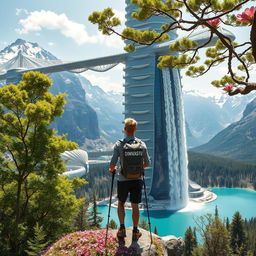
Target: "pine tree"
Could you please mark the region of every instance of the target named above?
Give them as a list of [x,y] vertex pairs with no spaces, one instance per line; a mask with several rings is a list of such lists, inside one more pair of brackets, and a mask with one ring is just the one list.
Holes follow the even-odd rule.
[[230,254],[230,245],[229,247],[230,240],[230,236],[228,231],[225,226],[219,218],[218,216],[213,216],[208,214],[208,215],[201,217],[196,221],[199,229],[200,234],[201,234],[204,241],[202,248],[202,250],[196,250],[198,256],[201,251],[204,256],[229,256]]
[[101,222],[103,221],[103,217],[99,216],[101,214],[97,209],[97,201],[96,192],[97,191],[93,190],[93,207],[90,213],[89,212],[89,216],[88,220],[90,224],[90,227],[94,229],[98,229],[101,228]]
[[90,224],[88,218],[89,218],[89,214],[88,210],[89,204],[88,199],[84,198],[84,203],[80,206],[80,210],[79,213],[75,219],[75,223],[74,225],[76,229],[77,230],[81,231],[90,228]]
[[112,219],[111,219],[109,223],[109,228],[113,229],[117,229],[118,226],[116,222]]
[[24,251],[30,256],[39,256],[46,247],[48,243],[45,240],[46,235],[45,234],[42,227],[37,223],[36,224],[34,228],[34,238],[29,240],[28,241],[27,243],[28,249]]
[[230,229],[231,239],[230,243],[233,253],[237,255],[242,256],[246,255],[247,251],[245,231],[244,232],[243,221],[241,215],[239,212],[236,212],[233,216],[233,217]]
[[194,226],[193,231],[193,232],[195,240],[195,247],[198,247],[197,237],[196,233],[196,229]]
[[256,243],[255,246],[253,253],[253,256],[256,256]]
[[196,238],[194,234],[194,232],[193,232],[191,227],[190,227],[186,230],[185,235],[185,245],[184,254],[182,255],[187,256],[192,256],[193,249],[197,247],[197,243]]
[[228,216],[226,219],[226,227],[228,231],[230,228],[230,224]]
[[219,217],[218,208],[216,204],[215,209],[215,217]]
[[146,220],[147,219],[142,218],[140,221],[139,226],[144,229],[147,230],[149,230],[149,226]]

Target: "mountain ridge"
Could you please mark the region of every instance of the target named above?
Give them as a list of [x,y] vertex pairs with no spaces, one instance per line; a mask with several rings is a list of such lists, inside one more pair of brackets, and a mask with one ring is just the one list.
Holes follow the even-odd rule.
[[202,153],[206,153],[211,154],[218,156],[227,157],[240,160],[255,161],[256,157],[255,153],[256,149],[256,97],[246,107],[240,120],[230,125],[219,133],[207,143],[198,147],[191,149],[191,151]]
[[[100,139],[97,115],[93,108],[89,106],[86,100],[86,94],[82,87],[80,80],[76,75],[66,72],[61,72],[48,75],[53,81],[53,86],[49,89],[53,94],[64,93],[69,94],[66,98],[67,103],[64,107],[64,112],[62,117],[56,119],[52,125],[60,134],[66,133],[68,139],[77,142],[81,146],[85,143],[86,139]],[[43,60],[59,60],[55,56],[41,47],[36,43],[28,42],[22,39],[18,39],[0,51],[0,63],[7,62],[16,56],[17,56],[20,51],[25,54],[31,57]],[[38,62],[33,64],[37,67],[41,64]]]

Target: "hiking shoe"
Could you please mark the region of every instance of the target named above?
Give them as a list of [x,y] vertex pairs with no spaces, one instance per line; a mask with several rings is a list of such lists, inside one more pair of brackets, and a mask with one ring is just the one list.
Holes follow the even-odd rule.
[[132,239],[133,241],[137,241],[142,235],[142,234],[138,229],[137,231],[133,231],[132,234]]
[[126,237],[126,230],[124,229],[119,229],[117,233],[117,238],[123,239],[122,238]]

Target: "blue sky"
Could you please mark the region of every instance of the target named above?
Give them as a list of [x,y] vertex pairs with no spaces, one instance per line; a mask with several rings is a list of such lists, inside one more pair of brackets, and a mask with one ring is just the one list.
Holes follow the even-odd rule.
[[[88,21],[88,16],[95,10],[101,10],[110,6],[114,9],[123,22],[124,21],[125,9],[125,1],[119,0],[76,0],[72,1],[64,0],[25,0],[21,1],[15,0],[5,0],[0,10],[1,22],[0,49],[2,49],[7,45],[19,38],[32,42],[36,42],[45,49],[49,51],[57,57],[63,60],[68,61],[94,58],[123,52],[123,43],[118,37],[107,37],[103,36],[97,31],[97,27]],[[93,84],[101,85],[103,89],[107,90],[122,91],[123,75],[122,71],[123,65],[119,65],[112,70],[105,73],[86,72],[85,75]],[[186,90],[193,89],[201,90],[202,93],[222,93],[221,90],[217,90],[210,85],[210,81],[216,77],[216,74],[223,75],[226,67],[220,67],[203,78],[193,79],[183,76],[182,82]],[[239,38],[248,37],[248,29],[244,28],[239,30],[236,34]]]

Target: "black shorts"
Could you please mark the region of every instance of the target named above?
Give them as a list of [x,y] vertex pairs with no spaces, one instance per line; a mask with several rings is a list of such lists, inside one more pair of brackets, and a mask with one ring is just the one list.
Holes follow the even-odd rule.
[[130,193],[130,202],[133,203],[137,203],[137,204],[141,202],[142,192],[143,181],[141,180],[133,180],[129,181],[118,181],[117,184],[117,195],[119,200],[125,203],[129,193]]

